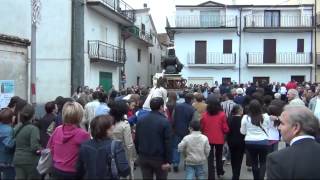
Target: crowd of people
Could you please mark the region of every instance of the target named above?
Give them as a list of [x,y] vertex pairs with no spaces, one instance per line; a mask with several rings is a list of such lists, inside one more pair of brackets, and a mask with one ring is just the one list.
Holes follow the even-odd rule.
[[[34,107],[18,96],[14,96],[6,108],[0,110],[0,179],[43,179],[50,177],[57,179],[118,179],[122,178],[135,179],[135,167],[139,165],[144,179],[166,179],[172,168],[174,173],[181,171],[182,163],[185,171],[185,179],[206,179],[205,172],[205,163],[207,163],[208,179],[224,177],[224,164],[230,161],[232,169],[232,179],[239,179],[244,155],[246,156],[246,164],[248,169],[252,170],[253,179],[264,179],[265,175],[270,179],[300,179],[311,178],[320,179],[320,172],[315,164],[320,161],[318,153],[320,149],[319,139],[320,89],[317,84],[305,83],[299,84],[293,80],[287,83],[251,83],[245,84],[223,83],[219,86],[216,82],[211,88],[207,83],[200,85],[191,85],[181,92],[166,90],[166,78],[159,78],[154,87],[148,88],[137,86],[117,91],[113,88],[106,92],[101,85],[95,90],[84,87],[79,87],[72,97],[58,97],[54,100],[46,103],[44,108],[46,113],[40,119],[34,118],[35,111]],[[45,173],[39,171],[40,161],[45,152],[49,152],[52,161]],[[282,139],[286,144],[286,148],[279,150],[278,144]]]

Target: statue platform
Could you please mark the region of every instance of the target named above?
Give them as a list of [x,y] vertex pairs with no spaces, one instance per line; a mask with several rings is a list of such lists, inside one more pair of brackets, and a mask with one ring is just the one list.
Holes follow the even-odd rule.
[[167,87],[165,87],[169,90],[178,91],[183,91],[186,87],[186,80],[181,77],[181,74],[165,74],[163,75],[167,80]]

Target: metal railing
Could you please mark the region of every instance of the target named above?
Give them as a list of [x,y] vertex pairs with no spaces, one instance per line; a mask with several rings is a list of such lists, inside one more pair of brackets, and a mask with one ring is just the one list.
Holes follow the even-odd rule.
[[121,0],[98,0],[100,1],[107,6],[123,16],[127,19],[133,22],[134,22],[135,18],[135,16],[134,9],[129,5],[125,2]]
[[[220,52],[207,52],[206,61],[205,65],[206,64],[211,65],[231,65],[236,63],[236,53],[225,54]],[[187,63],[190,64],[198,64],[195,59],[195,53],[188,53],[187,56]]]
[[237,27],[237,16],[223,16],[217,15],[219,16],[209,15],[178,15],[176,16],[175,17],[175,27]]
[[310,53],[306,53],[288,52],[284,52],[276,53],[276,58],[274,63],[272,63],[264,62],[264,53],[260,52],[250,52],[246,54],[247,56],[247,64],[250,65],[261,65],[265,64],[284,65],[294,65],[311,64],[312,56],[312,54]]
[[125,49],[115,46],[111,44],[106,43],[102,41],[96,40],[91,40],[89,41],[88,42],[88,50],[89,58],[92,59],[106,60],[118,63],[124,63],[125,61],[126,56],[125,53]]
[[146,42],[150,44],[153,44],[153,36],[150,34],[144,31],[140,30],[141,29],[135,26],[131,26],[133,27],[129,27],[124,30],[131,33],[129,34],[131,34],[137,38],[141,39]]
[[271,27],[275,28],[286,27],[312,27],[314,23],[313,22],[313,16],[309,15],[311,16],[302,15],[304,16],[266,16],[260,15],[262,16],[254,15],[250,15],[245,17],[245,27]]

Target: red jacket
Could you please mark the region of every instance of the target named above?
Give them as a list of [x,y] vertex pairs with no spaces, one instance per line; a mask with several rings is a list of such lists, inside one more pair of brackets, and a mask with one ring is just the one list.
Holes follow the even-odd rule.
[[297,84],[298,83],[294,82],[291,81],[287,83],[286,88],[287,90],[292,89],[296,89],[297,88]]
[[224,135],[229,132],[229,128],[227,122],[226,116],[224,112],[222,111],[215,115],[211,115],[207,112],[203,113],[200,121],[201,125],[202,133],[207,136],[210,144],[224,144]]

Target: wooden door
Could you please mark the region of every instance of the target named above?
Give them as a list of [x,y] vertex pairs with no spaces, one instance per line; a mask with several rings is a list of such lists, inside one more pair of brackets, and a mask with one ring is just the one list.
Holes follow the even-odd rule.
[[263,59],[263,63],[276,63],[276,39],[264,39],[264,50]]
[[99,84],[103,86],[104,91],[107,92],[112,88],[112,73],[108,72],[100,72],[99,75]]
[[195,64],[206,64],[207,60],[206,61],[207,53],[207,42],[205,41],[195,41]]

